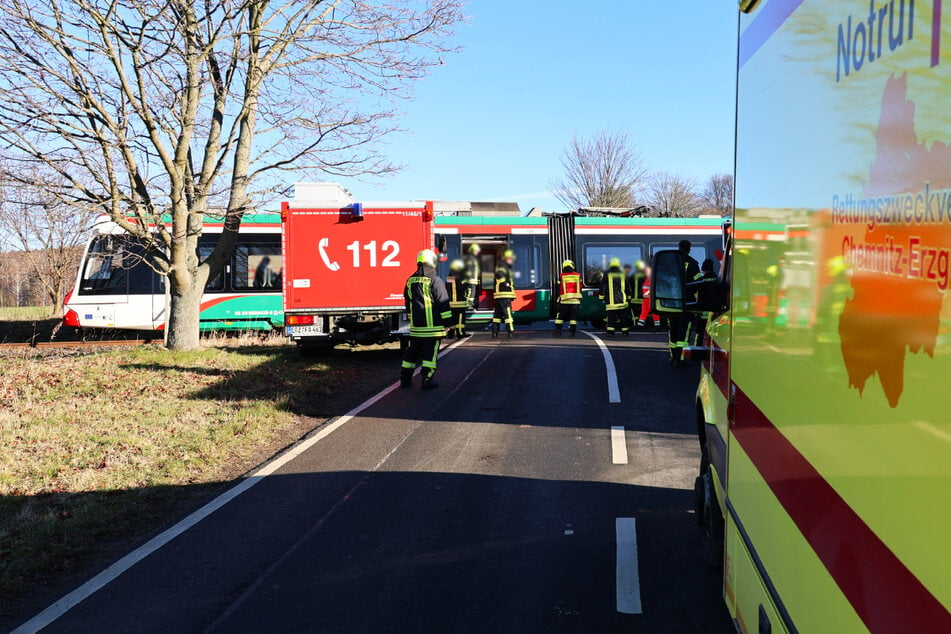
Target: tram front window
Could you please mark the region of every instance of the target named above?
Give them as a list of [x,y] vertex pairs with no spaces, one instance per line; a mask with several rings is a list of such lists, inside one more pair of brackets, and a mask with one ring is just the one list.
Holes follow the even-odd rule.
[[128,293],[129,271],[135,262],[130,262],[130,255],[128,241],[116,236],[101,236],[94,239],[90,247],[86,261],[83,268],[83,274],[78,294],[85,295],[105,295],[124,294]]

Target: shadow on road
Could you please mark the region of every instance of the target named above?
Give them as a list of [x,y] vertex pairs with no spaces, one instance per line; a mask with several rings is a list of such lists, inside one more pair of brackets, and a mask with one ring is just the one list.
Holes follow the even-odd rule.
[[[271,476],[128,571],[56,622],[48,631],[204,631],[239,632],[358,632],[409,631],[498,632],[561,631],[732,632],[720,595],[720,573],[701,565],[691,492],[628,485],[447,473],[346,471]],[[619,615],[615,609],[615,517],[636,517],[643,615]],[[32,614],[6,612],[0,627],[14,626]],[[110,494],[78,495],[72,503],[81,504]]]

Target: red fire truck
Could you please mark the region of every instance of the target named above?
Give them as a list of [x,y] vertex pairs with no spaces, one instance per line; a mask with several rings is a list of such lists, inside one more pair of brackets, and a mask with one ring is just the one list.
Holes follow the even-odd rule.
[[374,344],[398,339],[403,323],[404,299],[401,291],[418,252],[433,245],[433,204],[424,202],[374,203],[372,208],[354,202],[339,185],[328,183],[298,184],[295,201],[282,203],[284,274],[284,307],[286,332],[305,356],[331,350],[337,343]]

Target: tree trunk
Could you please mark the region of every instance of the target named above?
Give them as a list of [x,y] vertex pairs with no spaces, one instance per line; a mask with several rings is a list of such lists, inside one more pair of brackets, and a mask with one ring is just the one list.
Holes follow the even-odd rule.
[[204,282],[199,280],[200,276],[191,276],[191,284],[184,288],[177,288],[171,277],[167,280],[171,283],[170,290],[170,304],[168,318],[167,349],[179,351],[191,350],[199,347],[200,335],[200,320],[201,300],[204,288]]

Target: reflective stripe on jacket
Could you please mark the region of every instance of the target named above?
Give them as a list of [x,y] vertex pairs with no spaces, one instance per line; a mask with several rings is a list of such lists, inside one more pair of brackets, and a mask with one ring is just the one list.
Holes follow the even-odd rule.
[[437,276],[433,268],[421,265],[414,274],[407,281],[404,292],[405,304],[410,323],[410,335],[418,337],[441,337],[445,335],[445,329],[444,324],[448,324],[451,319],[451,312],[449,304],[449,297],[444,282]]
[[466,296],[466,281],[461,277],[452,275],[447,278],[447,289],[449,297],[449,304],[450,308],[465,308],[469,305]]
[[494,297],[497,299],[514,299],[516,296],[514,288],[514,273],[509,267],[502,265],[495,270],[495,286]]
[[609,269],[602,279],[600,291],[601,297],[605,304],[606,310],[620,310],[628,307],[628,299],[631,295],[630,288],[630,281],[623,271]]
[[478,257],[472,254],[467,254],[464,259],[466,270],[466,278],[465,283],[471,285],[481,285],[481,269]]
[[644,284],[647,277],[645,272],[635,272],[630,279],[632,294],[630,298],[630,304],[639,306],[644,301]]
[[560,289],[558,301],[562,304],[580,304],[582,296],[582,284],[581,275],[576,272],[566,272],[561,274],[560,281]]

